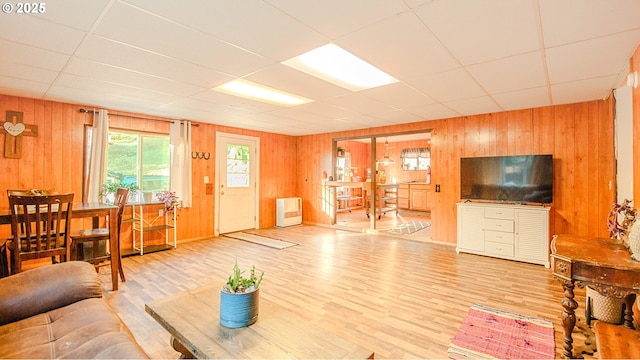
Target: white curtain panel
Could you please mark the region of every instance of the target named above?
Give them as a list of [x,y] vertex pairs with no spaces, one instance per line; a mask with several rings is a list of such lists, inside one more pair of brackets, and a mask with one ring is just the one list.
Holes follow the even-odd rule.
[[91,137],[91,150],[88,167],[87,186],[86,199],[83,201],[94,202],[98,202],[101,188],[104,183],[107,175],[104,173],[109,129],[109,119],[107,110],[94,111],[94,116]]
[[186,208],[191,207],[192,201],[192,169],[191,146],[191,122],[187,121],[173,120],[170,125],[170,160],[171,164],[170,175],[170,190],[175,192],[181,202],[181,206]]

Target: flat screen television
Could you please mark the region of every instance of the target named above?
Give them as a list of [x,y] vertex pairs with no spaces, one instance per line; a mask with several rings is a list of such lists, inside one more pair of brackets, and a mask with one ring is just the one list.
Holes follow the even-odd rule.
[[520,156],[465,157],[460,160],[461,177],[460,182],[460,196],[462,200],[479,200],[501,202],[550,204],[553,200],[553,162],[552,155],[526,155]]

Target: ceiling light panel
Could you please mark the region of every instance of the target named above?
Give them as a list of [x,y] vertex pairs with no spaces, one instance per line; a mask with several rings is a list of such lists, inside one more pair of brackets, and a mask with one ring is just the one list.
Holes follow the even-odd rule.
[[358,91],[385,85],[397,82],[398,80],[352,54],[334,44],[328,44],[283,62],[283,64],[353,91]]
[[228,94],[242,97],[278,105],[283,106],[294,106],[304,104],[313,101],[313,100],[268,87],[242,79],[238,79],[213,88],[214,90]]

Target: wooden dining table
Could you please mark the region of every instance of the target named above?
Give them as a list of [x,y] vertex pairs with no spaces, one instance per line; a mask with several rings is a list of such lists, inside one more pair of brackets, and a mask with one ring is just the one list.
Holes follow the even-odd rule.
[[[112,288],[114,291],[118,290],[118,279],[120,258],[119,256],[117,226],[117,213],[118,207],[112,204],[93,202],[87,203],[73,203],[72,214],[72,218],[85,218],[89,217],[93,218],[93,226],[98,227],[99,218],[102,217],[108,219],[108,226],[110,234],[110,263],[112,282]],[[0,209],[0,225],[11,224],[11,218],[10,209]]]

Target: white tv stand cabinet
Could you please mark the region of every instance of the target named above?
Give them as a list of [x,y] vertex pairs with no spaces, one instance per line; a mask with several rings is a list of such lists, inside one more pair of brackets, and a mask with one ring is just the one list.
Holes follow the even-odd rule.
[[544,206],[465,202],[457,204],[457,244],[456,251],[476,254],[542,265],[550,268],[549,255],[549,207]]

